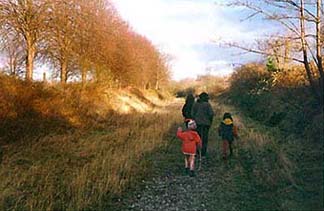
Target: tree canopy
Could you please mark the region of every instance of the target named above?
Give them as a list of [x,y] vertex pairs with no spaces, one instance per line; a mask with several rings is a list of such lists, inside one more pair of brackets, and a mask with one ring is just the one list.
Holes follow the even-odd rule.
[[169,80],[169,75],[166,56],[159,52],[151,42],[145,37],[135,33],[127,23],[123,21],[110,1],[98,0],[89,1],[83,0],[69,0],[65,1],[55,0],[0,0],[1,50],[7,61],[6,68],[12,75],[24,75],[25,80],[33,80],[34,63],[47,64],[53,77],[59,77],[61,82],[65,83],[73,78],[85,83],[90,80],[113,85],[159,88],[160,85]]

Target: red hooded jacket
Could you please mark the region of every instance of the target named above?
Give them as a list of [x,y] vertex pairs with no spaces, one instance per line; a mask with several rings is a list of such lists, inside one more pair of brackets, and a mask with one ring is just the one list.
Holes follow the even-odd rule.
[[197,132],[193,130],[189,130],[185,131],[178,130],[177,133],[177,137],[182,140],[182,152],[185,153],[192,154],[196,154],[196,148],[198,144],[201,148],[201,141],[200,137]]

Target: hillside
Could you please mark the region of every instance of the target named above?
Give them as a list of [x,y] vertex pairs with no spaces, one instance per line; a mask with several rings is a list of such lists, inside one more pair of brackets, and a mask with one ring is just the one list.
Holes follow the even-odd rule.
[[82,87],[78,84],[62,86],[40,83],[30,83],[3,76],[0,81],[0,114],[1,119],[0,134],[2,157],[0,176],[0,210],[77,210],[101,208],[110,204],[112,199],[140,177],[146,172],[146,161],[136,162],[146,155],[163,146],[163,135],[175,118],[172,114],[164,112],[164,107],[170,103],[168,95],[154,90],[141,90],[133,88],[119,89],[107,88],[93,84]]

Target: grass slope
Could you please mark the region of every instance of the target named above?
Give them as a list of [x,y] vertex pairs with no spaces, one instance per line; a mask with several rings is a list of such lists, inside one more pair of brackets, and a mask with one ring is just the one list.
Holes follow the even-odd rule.
[[[0,146],[3,150],[2,161],[0,168],[0,210],[101,210],[111,206],[115,199],[119,197],[121,193],[131,187],[149,171],[145,157],[165,145],[163,137],[178,117],[172,113],[166,112],[164,108],[168,103],[162,94],[152,91],[103,89],[102,87],[90,86],[82,88],[76,85],[62,87],[36,83],[29,83],[9,78],[0,78],[0,107],[4,109],[0,111],[1,126],[0,133]],[[60,125],[64,121],[68,125]]]

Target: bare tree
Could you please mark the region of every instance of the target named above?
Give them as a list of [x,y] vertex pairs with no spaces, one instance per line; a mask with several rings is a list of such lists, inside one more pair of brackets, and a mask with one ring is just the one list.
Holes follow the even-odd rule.
[[268,39],[266,40],[262,40],[258,41],[258,49],[260,49],[260,51],[265,53],[268,57],[267,59],[273,60],[275,64],[277,70],[283,70],[287,69],[288,65],[291,61],[292,56],[294,47],[294,42],[291,41],[293,40],[288,39],[285,37],[277,37],[275,38]]
[[62,83],[66,83],[68,79],[69,72],[73,70],[75,53],[73,50],[73,44],[74,40],[78,38],[78,30],[76,27],[76,20],[77,16],[75,10],[76,2],[73,0],[66,1],[52,0],[51,9],[51,18],[46,31],[44,53],[46,61],[47,60],[59,71],[60,79]]
[[[322,49],[323,47],[321,35],[322,23],[323,19],[321,18],[323,11],[321,0],[307,1],[307,3],[303,0],[265,0],[254,2],[243,0],[235,1],[227,5],[232,6],[242,6],[254,12],[246,18],[249,19],[257,15],[261,15],[268,20],[277,22],[286,29],[286,34],[289,34],[289,36],[282,35],[286,40],[295,41],[299,40],[299,44],[302,55],[301,57],[295,55],[281,54],[277,54],[274,49],[270,52],[263,49],[251,48],[235,43],[230,43],[229,46],[239,48],[251,52],[271,56],[279,57],[297,62],[303,63],[312,92],[321,105],[323,105],[323,86],[324,82]],[[319,83],[316,83],[310,64],[313,60],[316,65],[316,69],[315,71],[319,76]]]
[[3,35],[1,38],[1,44],[0,49],[3,54],[4,54],[5,58],[5,66],[4,70],[10,75],[16,76],[20,76],[22,73],[23,63],[25,59],[25,55],[23,50],[21,38],[20,40],[19,37],[16,37],[9,33],[3,33]]
[[318,71],[320,74],[319,84],[320,90],[320,99],[323,105],[324,103],[324,95],[323,91],[324,87],[324,82],[323,57],[322,51],[323,49],[322,33],[323,33],[322,29],[323,23],[322,24],[323,19],[322,16],[323,14],[322,5],[323,7],[322,0],[317,0],[317,5],[316,24],[316,56],[317,60],[315,60],[318,70]]
[[54,70],[51,75],[60,76],[61,83],[66,83],[70,76],[78,77],[84,85],[89,79],[102,83],[116,81],[123,86],[133,85],[139,87],[147,87],[148,83],[151,87],[159,88],[161,83],[169,78],[166,61],[148,39],[136,33],[122,20],[109,0],[13,0],[0,0],[0,22],[1,30],[0,37],[4,38],[6,34],[10,34],[11,39],[19,42],[13,42],[9,45],[9,39],[2,39],[6,41],[1,47],[17,45],[14,49],[10,48],[10,54],[7,58],[12,58],[11,72],[16,72],[17,67],[15,57],[23,55],[26,69],[26,80],[32,80],[34,60],[44,63],[51,64]]
[[48,6],[48,2],[45,0],[0,0],[0,25],[10,31],[18,37],[22,37],[23,38],[26,55],[26,80],[32,80],[34,65],[34,60],[36,56],[38,48],[37,47],[37,43],[43,38],[42,34],[46,25],[46,21],[48,17],[46,14]]

